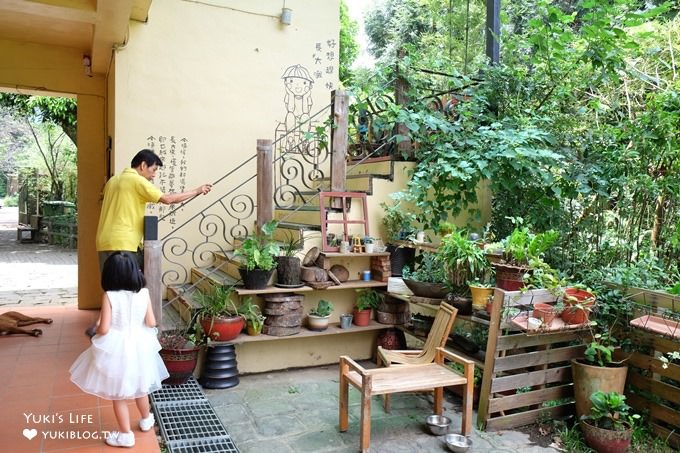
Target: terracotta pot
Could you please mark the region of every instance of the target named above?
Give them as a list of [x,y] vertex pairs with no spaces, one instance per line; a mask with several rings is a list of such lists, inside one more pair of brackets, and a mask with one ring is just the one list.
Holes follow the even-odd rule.
[[161,349],[159,353],[170,375],[163,383],[170,385],[178,385],[185,384],[193,373],[196,366],[200,349],[199,347],[182,349]]
[[572,378],[574,385],[574,394],[576,409],[577,419],[584,415],[589,415],[592,405],[589,397],[596,391],[610,392],[614,391],[623,394],[627,375],[628,367],[625,365],[616,365],[604,367],[590,365],[582,362],[578,359],[573,359],[571,363],[572,371]]
[[221,317],[205,318],[201,320],[201,325],[205,333],[213,340],[222,342],[232,340],[238,336],[245,326],[245,322],[242,316],[235,316],[233,317]]
[[[588,321],[589,311],[595,303],[595,296],[591,293],[584,290],[573,288],[566,288],[564,294],[563,300],[565,305],[565,308],[561,314],[561,318],[568,324],[582,324]],[[577,304],[587,308],[573,307]]]
[[371,309],[361,310],[356,310],[356,308],[353,312],[353,323],[357,326],[368,326],[370,322]]
[[559,313],[553,305],[544,303],[538,303],[534,305],[532,317],[537,318],[542,320],[544,325],[549,326]]
[[595,450],[599,453],[622,453],[626,452],[631,443],[632,433],[632,428],[626,423],[628,427],[625,431],[616,431],[597,427],[591,424],[589,420],[585,420],[580,423],[581,430],[583,434],[586,444]]

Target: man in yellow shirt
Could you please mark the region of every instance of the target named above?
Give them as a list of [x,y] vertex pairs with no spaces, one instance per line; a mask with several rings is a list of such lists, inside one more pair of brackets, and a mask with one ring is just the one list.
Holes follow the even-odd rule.
[[154,178],[159,167],[163,165],[161,159],[152,151],[148,149],[143,149],[136,154],[131,162],[131,168],[127,168],[121,173],[112,177],[105,185],[103,203],[96,235],[96,247],[99,257],[100,270],[106,258],[116,251],[127,251],[138,254],[138,260],[143,264],[143,258],[139,252],[143,236],[145,208],[147,203],[158,203],[169,204],[180,203],[196,196],[209,193],[212,188],[212,184],[204,184],[192,190],[181,193],[163,193],[151,183]]

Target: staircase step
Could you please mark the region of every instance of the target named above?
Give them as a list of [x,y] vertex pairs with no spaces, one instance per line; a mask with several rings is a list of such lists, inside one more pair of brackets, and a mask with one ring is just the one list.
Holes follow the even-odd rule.
[[228,258],[225,260],[227,264],[221,267],[212,266],[200,268],[192,268],[191,275],[191,281],[200,291],[207,292],[211,290],[211,285],[215,286],[216,285],[229,286],[238,284],[240,281],[240,277],[233,276],[231,269],[235,269],[235,274],[238,275],[238,264],[234,264],[232,259]]
[[367,175],[371,175],[375,177],[379,177],[385,179],[393,180],[394,168],[394,161],[390,158],[378,158],[374,159],[369,159],[360,163],[360,161],[350,161],[347,165],[347,175],[358,175],[362,174]]
[[318,204],[314,208],[314,210],[302,210],[296,211],[292,209],[275,209],[274,214],[274,218],[278,220],[283,224],[294,225],[317,226],[316,229],[319,230],[320,216]]
[[200,309],[200,304],[193,299],[193,295],[197,290],[187,283],[182,285],[172,285],[167,287],[169,301],[171,306],[178,313],[180,320],[187,324],[190,323],[196,310]]

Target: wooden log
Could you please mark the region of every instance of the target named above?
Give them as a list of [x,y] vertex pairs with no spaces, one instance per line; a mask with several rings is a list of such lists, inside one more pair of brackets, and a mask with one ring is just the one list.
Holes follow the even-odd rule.
[[274,336],[288,336],[298,334],[302,328],[300,326],[294,327],[289,327],[271,326],[263,325],[263,333],[267,335]]
[[264,310],[263,310],[265,315],[282,315],[292,312],[290,311],[298,310],[303,308],[301,302],[294,301],[292,302],[287,302],[272,304],[266,304]]
[[342,265],[337,264],[332,266],[331,266],[329,270],[331,272],[337,277],[340,282],[346,282],[349,278],[349,272],[346,267]]
[[262,139],[257,139],[257,215],[256,219],[257,229],[259,231],[263,225],[273,219],[273,153],[272,140]]
[[304,295],[289,293],[282,294],[264,294],[260,296],[267,302],[292,302],[296,301],[301,302],[304,300]]
[[289,314],[281,315],[273,316],[275,315],[268,315],[265,320],[265,325],[270,326],[287,327],[291,327],[300,326],[302,323],[303,312],[301,308],[298,312],[289,312]]
[[301,273],[301,280],[308,282],[323,282],[328,281],[328,276],[327,271],[323,269],[318,267],[314,267],[302,266]]

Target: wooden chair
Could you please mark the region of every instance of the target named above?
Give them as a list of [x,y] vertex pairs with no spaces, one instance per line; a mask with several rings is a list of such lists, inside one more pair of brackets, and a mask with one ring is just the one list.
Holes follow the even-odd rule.
[[[339,405],[339,430],[344,433],[348,428],[348,396],[350,383],[361,392],[361,405],[360,446],[362,452],[368,452],[370,444],[371,406],[371,396],[383,394],[386,398],[386,407],[390,407],[388,400],[390,394],[415,391],[430,391],[434,388],[434,412],[441,416],[443,409],[443,390],[445,386],[465,385],[462,410],[462,435],[470,435],[472,428],[472,412],[474,373],[474,362],[447,351],[442,347],[445,343],[458,310],[442,302],[423,350],[413,351],[393,351],[379,350],[379,360],[386,365],[396,365],[373,369],[365,369],[347,356],[340,356]],[[445,359],[463,365],[464,372],[463,376],[446,365]],[[397,359],[408,359],[403,363]]]

